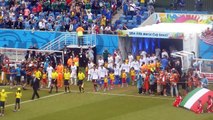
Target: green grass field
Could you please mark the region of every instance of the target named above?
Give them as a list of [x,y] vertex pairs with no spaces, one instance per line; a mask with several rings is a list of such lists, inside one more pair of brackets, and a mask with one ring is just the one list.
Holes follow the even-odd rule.
[[86,93],[79,93],[77,87],[71,86],[72,92],[67,94],[62,93],[63,89],[58,93],[49,94],[47,90],[41,90],[39,91],[41,98],[38,100],[30,100],[32,92],[32,90],[23,91],[23,95],[21,107],[21,111],[17,112],[13,112],[14,106],[14,99],[15,101],[14,93],[16,89],[11,89],[4,87],[7,91],[13,92],[8,95],[7,105],[4,117],[0,117],[0,119],[5,120],[135,120],[139,119],[146,120],[213,120],[213,114],[207,114],[207,113],[199,115],[182,108],[176,108],[171,105],[175,99],[170,97],[156,96],[142,95],[138,95],[136,87],[130,86],[127,88],[116,88],[115,90],[107,91],[106,93],[102,92],[98,92],[96,93],[92,92],[92,87],[91,83],[85,83]]

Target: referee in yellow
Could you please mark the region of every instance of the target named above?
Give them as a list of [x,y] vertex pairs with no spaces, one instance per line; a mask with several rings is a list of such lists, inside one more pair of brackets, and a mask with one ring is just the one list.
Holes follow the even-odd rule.
[[2,91],[0,93],[0,116],[4,116],[5,107],[5,103],[7,96],[7,94],[3,88]]
[[71,77],[71,75],[68,69],[66,67],[64,74],[64,83],[65,89],[65,93],[69,93],[68,92],[70,93],[69,81]]
[[53,93],[52,92],[54,85],[56,88],[56,92],[57,94],[58,90],[57,82],[58,84],[57,80],[58,74],[55,70],[54,68],[51,75],[51,79],[52,79],[51,81],[51,85],[49,93]]
[[[15,105],[14,112],[19,111],[20,111],[20,104],[22,95],[21,88],[18,88],[16,93],[15,94],[16,101],[15,99]],[[18,109],[18,110],[17,111],[17,109]]]
[[83,70],[79,70],[78,77],[78,81],[79,91],[82,92],[80,91],[84,92],[84,86],[83,81],[85,78],[85,74],[81,71]]

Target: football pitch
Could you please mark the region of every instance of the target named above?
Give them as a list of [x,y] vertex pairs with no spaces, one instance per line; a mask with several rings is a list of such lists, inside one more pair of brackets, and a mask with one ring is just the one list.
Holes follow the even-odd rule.
[[47,90],[43,89],[39,91],[41,98],[37,100],[30,100],[32,94],[32,90],[22,91],[23,95],[21,106],[21,111],[17,112],[13,112],[14,106],[15,97],[14,96],[16,89],[11,89],[4,87],[7,92],[13,92],[8,94],[8,98],[5,110],[5,116],[0,118],[0,119],[5,120],[140,120],[138,119],[145,120],[213,120],[213,114],[206,113],[198,115],[190,111],[183,108],[176,108],[172,106],[174,99],[175,98],[159,96],[141,95],[137,95],[137,90],[135,86],[130,86],[127,88],[117,88],[113,90],[105,92],[93,92],[92,87],[90,83],[86,83],[85,89],[86,89],[85,93],[79,93],[77,87],[73,86],[71,88],[72,92],[65,94],[63,91],[63,89],[58,93],[49,94]]

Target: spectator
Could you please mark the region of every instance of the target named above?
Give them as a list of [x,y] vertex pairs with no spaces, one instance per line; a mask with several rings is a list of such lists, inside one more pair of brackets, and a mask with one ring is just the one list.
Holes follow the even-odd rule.
[[148,6],[148,16],[149,16],[154,13],[155,10],[153,5],[151,4],[149,5]]
[[107,49],[106,48],[103,52],[103,58],[104,62],[108,62],[108,57],[109,53]]
[[168,66],[168,62],[169,62],[167,58],[168,57],[164,55],[162,59],[161,60],[161,65],[163,70],[166,70]]
[[[91,33],[100,33],[100,27],[102,24],[105,28],[108,24],[111,24],[112,14],[117,8],[118,4],[120,4],[120,0],[116,2],[112,1],[99,1],[95,0],[91,1],[77,2],[70,0],[59,0],[55,1],[46,0],[42,2],[38,2],[34,0],[30,2],[24,1],[18,2],[14,1],[10,1],[8,4],[4,2],[1,4],[2,6],[0,9],[0,28],[33,29],[37,30],[38,29],[52,31],[50,30],[63,31],[76,31],[77,28],[79,24],[82,24],[82,27],[86,30],[90,29],[91,27],[93,30],[93,26],[90,27],[89,23],[93,23],[96,24],[94,31]],[[46,25],[46,21],[50,22],[51,19],[51,23],[42,27],[41,29],[39,25],[40,20],[44,20]],[[22,21],[23,27],[17,27],[20,21]],[[99,17],[101,12],[102,14],[103,17]],[[60,16],[58,17],[56,19],[56,16]],[[112,26],[111,29],[113,30]]]
[[104,33],[107,34],[113,34],[113,31],[112,31],[110,26],[108,25],[107,25],[104,30]]
[[26,7],[25,6],[24,13],[24,18],[28,18],[30,14],[30,10]]
[[90,46],[87,52],[89,61],[93,62],[94,60],[94,52]]
[[0,28],[3,28],[3,16],[1,11],[0,14]]
[[169,56],[166,50],[164,49],[163,48],[161,55],[162,57],[165,56],[168,58],[169,58]]
[[142,21],[142,17],[138,12],[136,16],[137,25],[140,25]]
[[39,30],[43,30],[41,31],[45,30],[45,26],[46,27],[44,19],[40,20],[39,24],[38,28],[39,26]]
[[14,28],[15,29],[23,29],[23,24],[21,19],[19,18],[18,17],[18,21],[15,21]]
[[123,28],[121,29],[126,30],[129,28],[125,25],[127,24],[125,23],[123,24]]
[[123,11],[124,15],[127,15],[128,13],[128,5],[125,1],[123,4]]
[[204,74],[203,73],[203,78],[201,80],[201,87],[206,88],[208,88],[208,80]]
[[64,17],[65,27],[65,31],[68,31],[70,27],[71,20],[67,14],[65,18]]
[[105,27],[106,25],[106,17],[103,15],[102,15],[100,23],[100,25]]
[[130,1],[129,6],[129,11],[131,16],[133,17],[135,14],[135,10],[136,6],[134,2],[132,1]]
[[52,21],[49,19],[46,25],[46,30],[51,31],[53,31],[53,26],[52,28],[53,24]]
[[76,30],[78,38],[78,46],[82,45],[83,47],[83,34],[84,30],[82,26],[80,24],[79,26]]

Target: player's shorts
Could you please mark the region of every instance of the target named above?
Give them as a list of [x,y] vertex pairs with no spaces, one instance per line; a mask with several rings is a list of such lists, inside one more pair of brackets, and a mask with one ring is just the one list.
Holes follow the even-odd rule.
[[83,80],[78,80],[77,86],[78,84],[78,86],[83,84]]
[[0,108],[5,108],[5,102],[4,101],[0,101]]
[[110,80],[110,84],[113,85],[114,84],[114,80]]
[[46,84],[47,84],[47,79],[42,79],[42,82]]
[[133,82],[135,81],[135,76],[131,76],[132,83]]
[[92,80],[93,84],[96,85],[97,85],[97,80]]
[[69,80],[64,80],[64,85],[69,85]]
[[108,83],[104,83],[104,88],[107,88],[108,87]]
[[126,83],[126,79],[124,78],[122,78],[122,83]]
[[57,80],[56,79],[52,79],[51,83],[53,84],[57,84]]
[[16,102],[15,100],[16,103],[20,103],[20,98],[16,98]]

